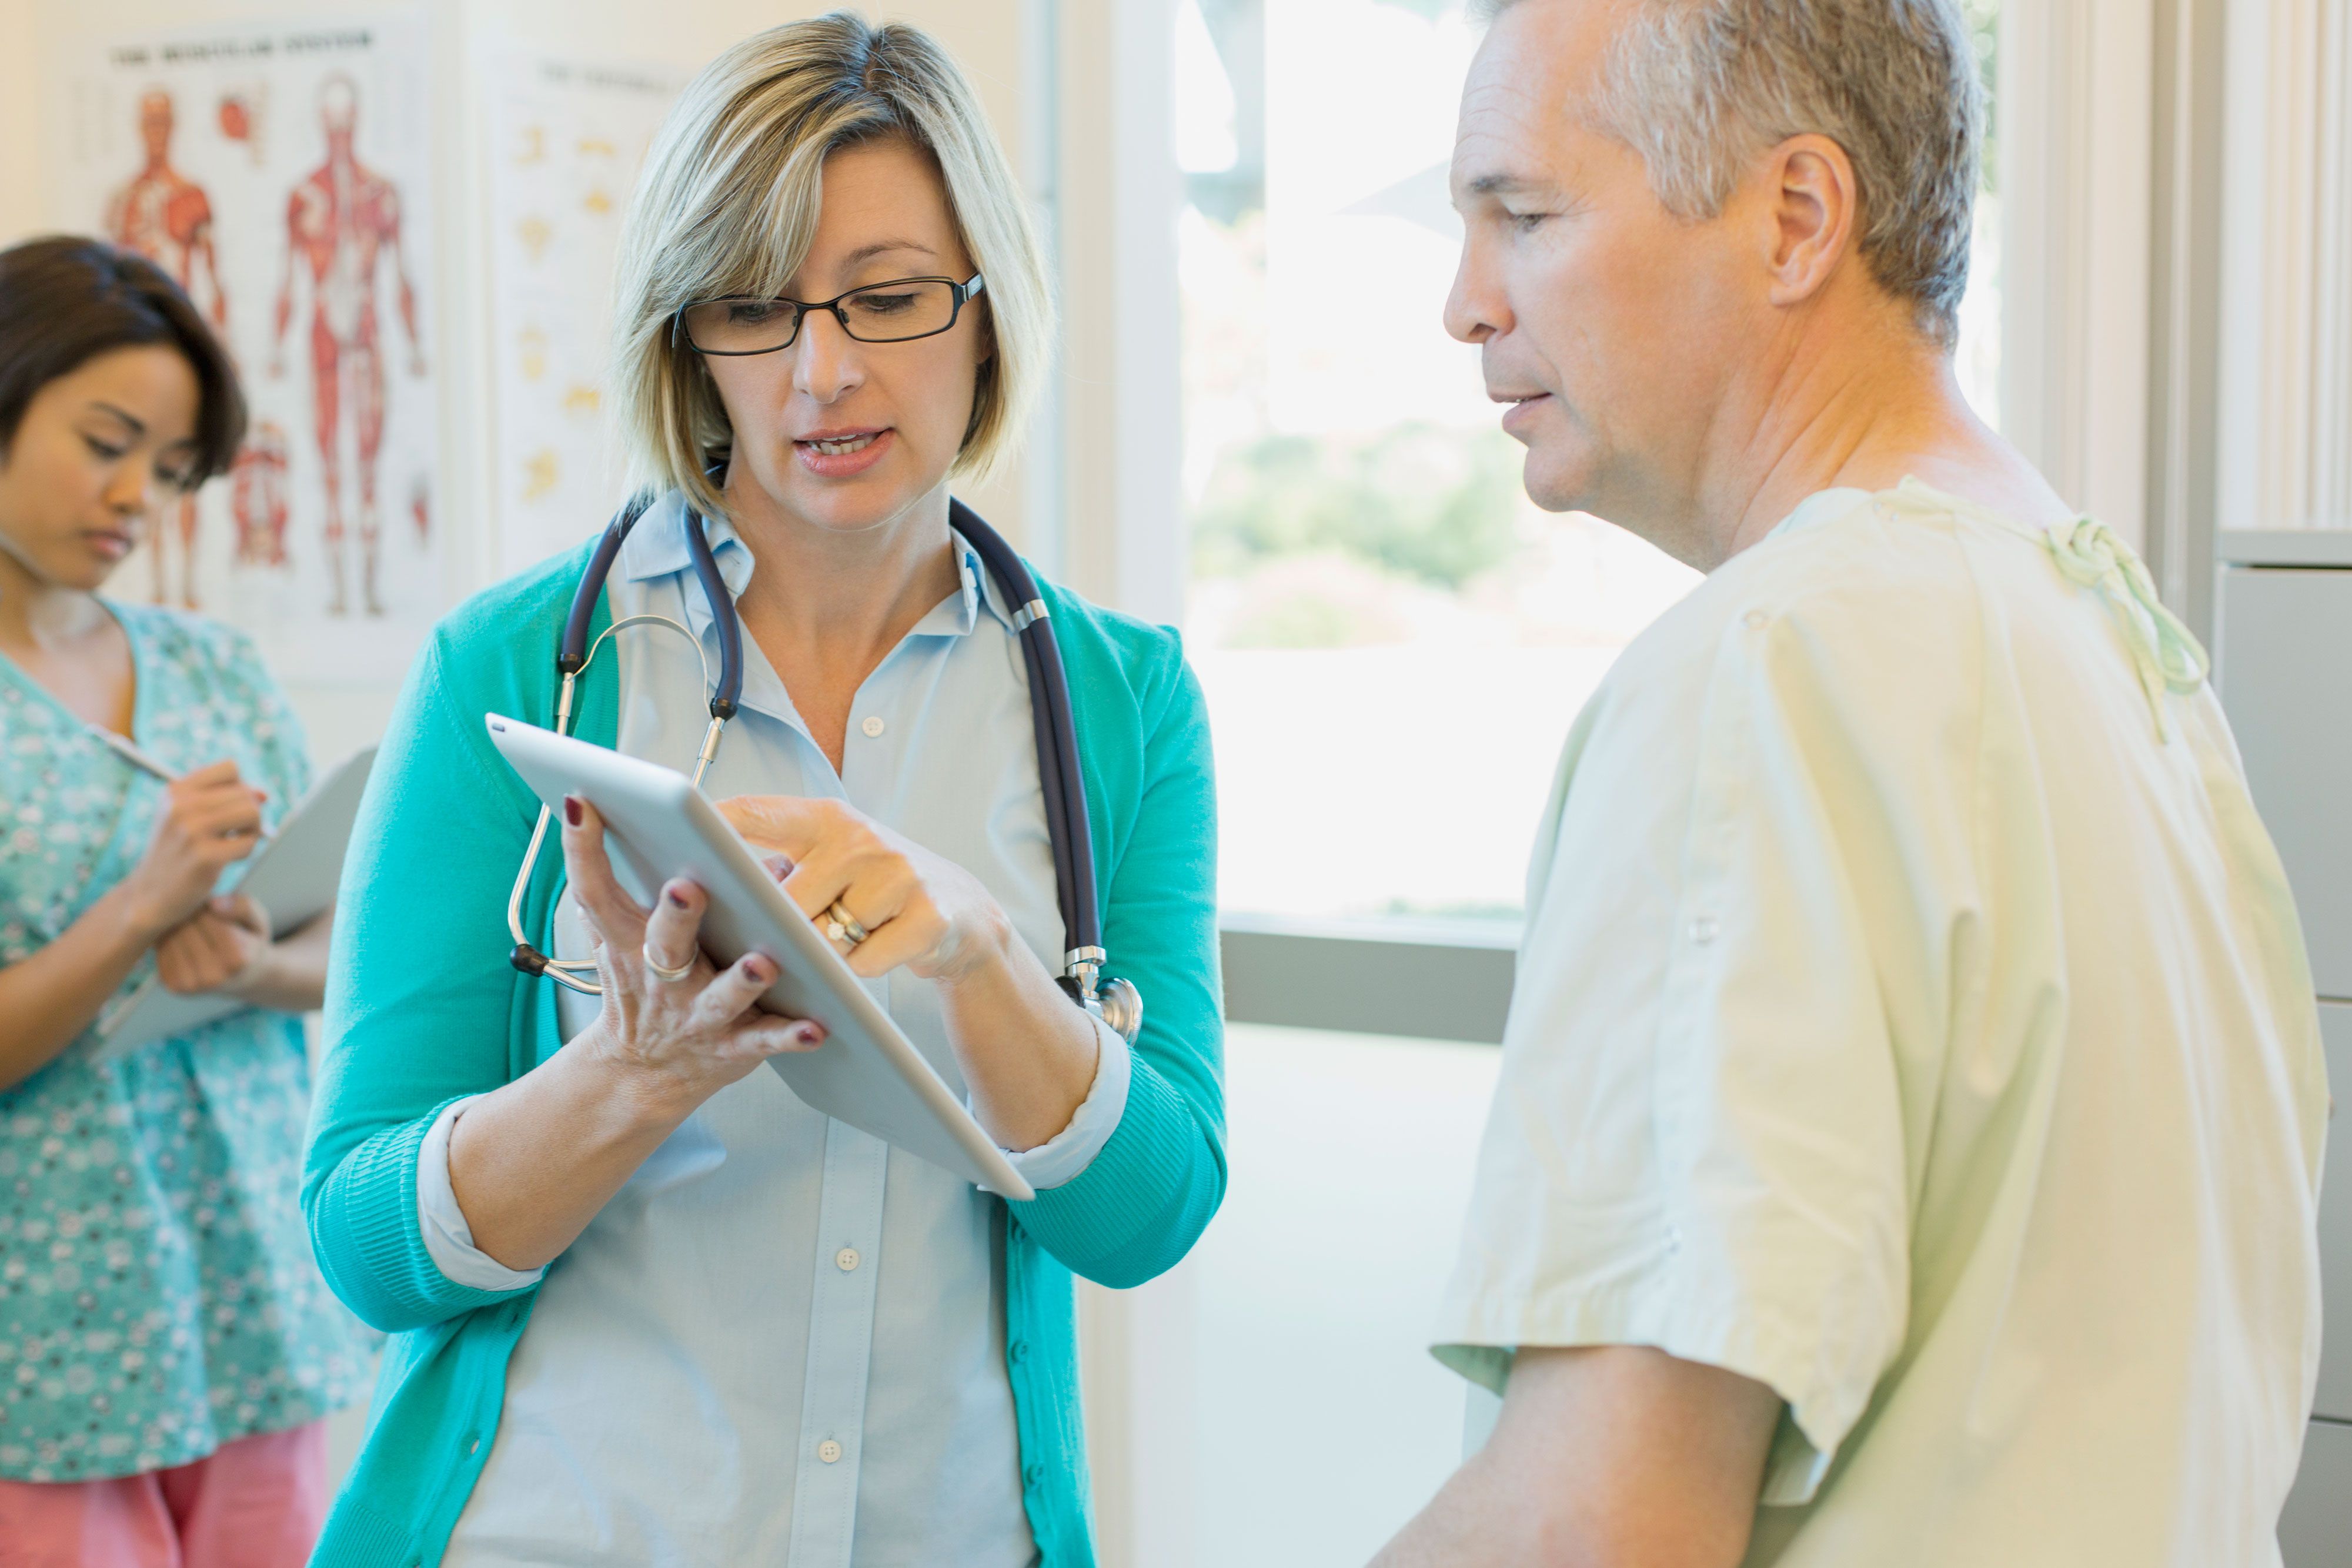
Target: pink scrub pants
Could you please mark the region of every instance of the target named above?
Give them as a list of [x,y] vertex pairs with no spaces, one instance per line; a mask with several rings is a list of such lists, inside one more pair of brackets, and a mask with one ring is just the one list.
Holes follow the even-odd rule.
[[187,1465],[124,1478],[80,1482],[42,1483],[0,1479],[0,1568],[302,1568],[320,1531],[328,1503],[325,1423],[315,1422],[290,1431],[246,1437]]

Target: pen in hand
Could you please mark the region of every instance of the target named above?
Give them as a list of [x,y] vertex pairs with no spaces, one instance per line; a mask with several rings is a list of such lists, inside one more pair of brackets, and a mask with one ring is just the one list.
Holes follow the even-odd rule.
[[128,738],[110,729],[91,725],[92,733],[105,745],[125,761],[168,784],[176,781],[178,775],[138,747]]
[[[110,729],[94,725],[89,727],[92,734],[124,761],[167,784],[176,783],[181,776],[125,737]],[[270,834],[265,829],[252,834],[256,846],[267,842]],[[269,792],[256,786],[249,786],[261,800],[267,800]]]

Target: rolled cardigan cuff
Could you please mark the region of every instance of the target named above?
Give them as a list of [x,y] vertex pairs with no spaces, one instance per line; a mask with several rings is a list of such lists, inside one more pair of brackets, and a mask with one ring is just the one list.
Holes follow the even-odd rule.
[[422,1242],[434,1264],[450,1282],[483,1291],[509,1291],[537,1283],[545,1273],[545,1267],[527,1271],[511,1270],[475,1248],[468,1223],[457,1200],[448,1168],[448,1147],[455,1123],[478,1094],[453,1101],[443,1108],[420,1146],[416,1180],[418,1221]]
[[1090,1091],[1063,1130],[1045,1143],[1022,1152],[1004,1151],[1011,1165],[1040,1192],[1068,1184],[1088,1168],[1117,1130],[1125,1113],[1133,1071],[1129,1043],[1099,1018],[1089,1014],[1098,1040],[1097,1065]]

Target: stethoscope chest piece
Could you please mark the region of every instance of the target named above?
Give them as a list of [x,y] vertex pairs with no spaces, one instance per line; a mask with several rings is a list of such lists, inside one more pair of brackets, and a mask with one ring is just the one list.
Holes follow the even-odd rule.
[[1143,1004],[1139,988],[1125,977],[1113,977],[1102,985],[1093,1010],[1109,1027],[1132,1045],[1139,1033],[1143,1017]]

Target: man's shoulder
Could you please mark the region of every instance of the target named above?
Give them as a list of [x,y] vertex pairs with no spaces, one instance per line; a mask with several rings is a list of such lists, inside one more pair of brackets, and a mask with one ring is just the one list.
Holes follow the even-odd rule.
[[1778,640],[1794,639],[1811,653],[1808,663],[1868,661],[1878,653],[1906,653],[1905,676],[1930,678],[1942,660],[1917,658],[1923,646],[1964,653],[1980,620],[1985,587],[1977,562],[1962,539],[1966,519],[1929,515],[1890,516],[1871,496],[1856,492],[1852,501],[1759,542],[1718,568],[1629,646],[1621,665],[1639,679],[1668,678],[1679,669],[1696,674],[1711,669],[1730,638],[1769,632]]

